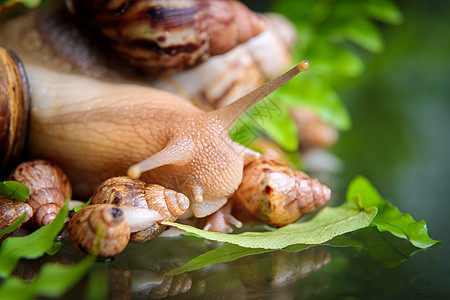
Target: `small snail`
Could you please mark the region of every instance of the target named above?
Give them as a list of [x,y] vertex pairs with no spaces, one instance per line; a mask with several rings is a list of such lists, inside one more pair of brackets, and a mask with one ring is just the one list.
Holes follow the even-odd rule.
[[[10,226],[17,220],[26,212],[26,216],[22,223],[15,229],[18,229],[31,218],[33,214],[33,210],[28,204],[18,200],[14,200],[6,196],[0,195],[0,232]],[[8,236],[9,235],[5,235],[0,238],[0,242]]]
[[6,169],[17,163],[21,155],[26,138],[26,133],[30,103],[30,99],[29,88],[24,68],[21,62],[13,53],[0,47],[0,169]]
[[246,219],[246,212],[251,218],[255,218],[269,225],[279,227],[295,222],[303,216],[312,212],[317,208],[324,205],[330,198],[331,192],[329,188],[302,172],[293,170],[285,164],[272,158],[264,157],[250,162],[244,169],[242,183],[231,198],[233,205],[233,213],[240,219]]
[[34,213],[31,222],[34,227],[42,227],[53,221],[66,201],[71,199],[72,190],[71,185],[67,176],[60,167],[53,163],[43,160],[37,160],[22,163],[9,175],[9,180],[17,181],[26,186],[30,189],[30,195],[26,202],[32,207]]
[[[99,204],[106,203],[121,206],[131,206],[146,209],[150,209],[156,211],[160,215],[162,220],[173,221],[183,214],[189,206],[189,199],[182,194],[155,184],[147,184],[140,180],[123,176],[108,179],[99,186],[94,193],[91,199],[91,204]],[[157,237],[166,227],[155,222],[149,227],[131,234],[130,242],[138,243],[146,243]]]
[[328,148],[336,142],[338,137],[338,132],[335,128],[321,120],[313,111],[306,109],[294,109],[290,112],[296,124],[298,129],[299,145],[300,150],[307,150],[313,148]]
[[85,207],[77,212],[70,221],[69,226],[69,236],[76,247],[79,251],[86,254],[91,253],[100,257],[108,258],[116,255],[122,251],[128,243],[130,236],[130,226],[127,221],[121,208],[114,205],[106,204],[98,204]]
[[119,55],[138,68],[156,74],[163,72],[175,72],[195,65],[207,60],[209,56],[223,53],[237,45],[260,33],[263,28],[263,23],[258,16],[238,1],[184,0],[175,1],[145,0],[126,1],[68,0],[66,3],[69,11],[80,19],[96,28],[106,37],[112,48],[117,51]]

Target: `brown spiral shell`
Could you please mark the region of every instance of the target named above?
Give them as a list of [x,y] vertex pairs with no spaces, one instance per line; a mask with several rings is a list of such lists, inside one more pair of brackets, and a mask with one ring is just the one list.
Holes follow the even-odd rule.
[[120,56],[139,69],[156,74],[174,72],[196,65],[206,60],[212,55],[220,54],[258,34],[263,30],[263,23],[258,16],[238,1],[186,0],[173,1],[153,0],[112,0],[108,1],[92,0],[69,0],[65,2],[69,10],[83,21],[96,27],[109,41],[111,47],[117,51]]
[[105,204],[98,204],[85,207],[76,213],[72,218],[69,224],[69,236],[76,247],[79,251],[85,254],[91,253],[100,257],[112,257],[122,252],[128,243],[130,235],[130,227],[121,209],[115,205]]
[[[25,213],[27,214],[23,222],[17,228],[19,228],[31,218],[33,214],[33,210],[28,204],[18,200],[14,200],[6,196],[0,195],[0,232],[10,226]],[[5,235],[0,237],[0,241],[6,238],[9,235]]]
[[[91,199],[91,203],[95,204],[106,203],[122,206],[130,206],[155,210],[167,221],[173,221],[183,214],[189,206],[189,200],[185,195],[155,184],[148,184],[140,180],[131,178],[124,176],[109,178],[99,186],[94,193]],[[150,241],[157,237],[167,227],[156,223],[148,228],[131,234],[130,241],[136,243],[145,243]]]
[[33,160],[35,161],[23,162],[10,174],[9,180],[17,181],[30,188],[30,196],[27,202],[33,209],[34,213],[33,217],[31,221],[34,227],[41,227],[46,225],[52,221],[59,212],[60,208],[65,204],[65,201],[71,199],[72,191],[71,185],[67,176],[59,166],[51,162],[43,160]]
[[25,141],[30,105],[30,96],[28,83],[25,71],[23,65],[16,55],[10,51],[0,47],[0,169],[6,169],[16,164],[21,154]]
[[330,199],[331,191],[327,186],[323,185],[316,179],[312,179],[306,174],[300,171],[293,170],[287,165],[277,160],[267,157],[262,157],[251,162],[245,166],[241,185],[232,197],[234,204],[233,213],[237,218],[242,220],[247,218],[241,214],[247,212],[250,216],[270,225],[279,227],[296,221],[303,216],[312,212],[317,208],[323,205]]

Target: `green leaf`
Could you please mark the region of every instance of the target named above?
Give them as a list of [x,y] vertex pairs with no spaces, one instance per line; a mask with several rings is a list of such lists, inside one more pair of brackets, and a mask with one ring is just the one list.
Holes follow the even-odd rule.
[[380,21],[393,25],[400,25],[403,21],[403,16],[400,11],[392,1],[386,0],[368,0],[363,2],[368,15]]
[[347,198],[360,197],[362,205],[366,207],[370,207],[374,206],[378,207],[378,213],[370,225],[377,227],[381,232],[388,231],[397,237],[409,240],[414,246],[421,248],[426,248],[434,245],[439,242],[430,238],[428,235],[427,227],[424,220],[417,222],[408,214],[403,214],[394,206],[390,203],[384,200],[379,194],[376,189],[372,186],[368,180],[362,177],[358,177],[352,181],[347,192]]
[[344,76],[349,77],[357,77],[364,71],[364,64],[360,57],[340,46],[322,41],[314,44],[308,54],[308,61],[310,62],[311,68],[309,71],[320,76],[324,76],[330,79]]
[[362,17],[358,16],[350,19],[344,19],[338,20],[329,26],[324,34],[330,39],[335,41],[348,40],[356,44],[366,50],[374,53],[378,53],[382,52],[384,45],[383,40],[379,31],[372,22]]
[[15,222],[6,228],[1,231],[0,232],[0,238],[4,236],[6,234],[13,232],[25,219],[27,215],[25,211]]
[[365,209],[360,206],[358,199],[351,199],[344,204],[338,207],[326,207],[315,216],[314,218],[307,222],[292,224],[270,232],[246,232],[239,234],[226,234],[222,233],[205,231],[191,226],[164,221],[163,224],[173,226],[204,238],[221,242],[226,242],[249,248],[280,249],[296,244],[319,244],[332,239],[333,237],[368,226],[378,211],[375,207]]
[[372,257],[382,263],[384,267],[391,268],[410,258],[414,254],[419,251],[423,251],[423,249],[414,246],[406,240],[398,238],[388,232],[381,232],[375,227],[369,227],[351,234],[351,235],[356,241],[361,243],[363,249],[367,250]]
[[5,278],[11,274],[20,258],[33,259],[37,258],[55,249],[55,244],[60,244],[54,241],[57,235],[63,227],[66,218],[68,214],[68,204],[66,203],[57,216],[51,223],[43,227],[24,237],[9,237],[2,242],[0,250],[0,278]]
[[296,151],[298,148],[297,128],[286,107],[275,97],[271,95],[256,105],[242,116],[238,121],[234,123],[229,133],[232,140],[241,144],[247,147],[252,147],[252,142],[256,139],[266,135],[268,136],[287,151]]
[[[336,247],[352,247],[361,248],[369,252],[372,257],[381,262],[386,268],[391,268],[410,258],[414,254],[422,249],[415,247],[407,241],[398,238],[387,232],[380,233],[376,227],[368,227],[342,235],[337,236],[331,240],[320,245]],[[198,256],[179,267],[172,270],[164,275],[175,275],[200,269],[208,265],[233,261],[246,256],[264,253],[275,250],[255,248],[247,248],[232,244],[227,244]],[[305,250],[315,246],[310,244],[295,244],[287,247],[281,250],[292,252],[297,252]]]
[[73,208],[73,210],[75,213],[87,206],[90,205],[91,201],[92,198],[89,198],[89,200],[83,204]]
[[22,184],[16,181],[4,181],[0,183],[0,195],[6,196],[15,200],[17,200],[25,202],[29,197],[30,192],[29,188]]
[[283,113],[280,117],[275,117],[269,121],[265,129],[265,133],[274,141],[284,149],[288,151],[296,151],[298,148],[298,132],[297,127],[291,116],[287,113]]
[[72,265],[66,265],[52,264],[48,263],[43,266],[36,279],[31,282],[21,280],[15,277],[10,277],[4,280],[0,286],[0,291],[1,299],[22,300],[33,299],[39,296],[48,297],[60,297],[71,287],[79,281],[94,264],[94,260],[88,257],[80,262]]
[[336,92],[327,85],[324,81],[311,78],[305,76],[302,81],[297,81],[294,88],[294,86],[289,86],[289,89],[281,89],[273,96],[281,99],[293,108],[298,107],[308,108],[312,110],[317,114],[319,118],[331,125],[340,130],[348,130],[351,126],[351,121],[347,111]]
[[180,274],[186,272],[197,270],[205,266],[220,262],[227,262],[236,260],[245,256],[269,252],[272,249],[251,248],[247,248],[232,244],[228,243],[220,247],[200,255],[183,265],[168,272],[163,275],[171,276]]

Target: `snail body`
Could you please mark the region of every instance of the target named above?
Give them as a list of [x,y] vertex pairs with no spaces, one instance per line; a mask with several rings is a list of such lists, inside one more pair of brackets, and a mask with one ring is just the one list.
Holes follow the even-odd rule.
[[[241,181],[244,161],[258,156],[258,154],[232,141],[228,135],[228,130],[233,122],[251,106],[285,83],[297,73],[308,69],[308,63],[304,61],[286,73],[244,96],[228,106],[209,112],[202,111],[181,98],[166,92],[134,84],[108,82],[53,70],[42,67],[43,61],[32,55],[24,55],[23,59],[29,79],[32,101],[29,136],[29,156],[41,157],[54,161],[64,168],[70,177],[78,197],[87,198],[102,181],[111,177],[127,174],[131,177],[166,186],[184,194],[190,199],[190,209],[196,217],[203,217],[216,211],[227,202],[227,198],[236,190]],[[31,44],[39,46],[39,42]]]
[[33,98],[29,138],[29,147],[32,157],[43,157],[56,162],[66,170],[76,191],[83,197],[88,197],[99,184],[107,178],[127,174],[132,177],[169,187],[188,196],[194,216],[201,217],[208,215],[222,207],[241,182],[244,160],[258,154],[234,142],[228,136],[228,128],[248,108],[300,72],[308,69],[308,63],[304,61],[297,66],[226,107],[214,111],[204,112],[182,99],[169,93],[137,85],[110,83],[75,75],[62,74],[31,65],[26,66]]
[[[91,204],[112,204],[120,206],[130,206],[154,210],[160,214],[162,220],[169,221],[174,221],[186,211],[189,206],[189,200],[186,196],[182,194],[155,184],[147,184],[140,180],[122,176],[108,179],[99,186],[94,193],[91,199]],[[154,239],[164,230],[166,226],[155,223],[146,228],[136,232],[132,232],[130,241],[137,243],[145,243]]]

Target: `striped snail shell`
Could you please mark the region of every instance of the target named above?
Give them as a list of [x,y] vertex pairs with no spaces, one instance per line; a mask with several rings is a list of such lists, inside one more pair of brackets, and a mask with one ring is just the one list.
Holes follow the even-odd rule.
[[85,254],[91,253],[100,257],[108,258],[116,255],[123,251],[128,243],[130,235],[130,227],[121,209],[114,205],[108,205],[98,204],[87,206],[77,212],[72,218],[69,224],[69,236],[77,249],[81,252]]
[[[233,212],[237,218],[243,220],[249,217],[257,219],[269,225],[279,227],[295,222],[305,215],[311,213],[317,208],[324,205],[330,198],[331,192],[329,188],[321,183],[316,179],[311,178],[303,172],[294,170],[280,161],[267,157],[262,157],[259,159],[254,160],[245,166],[243,176],[242,183],[232,197],[233,205],[234,203]],[[247,216],[241,216],[240,213],[247,213]]]
[[23,65],[17,56],[13,53],[3,48],[0,48],[0,169],[4,170],[16,164],[20,157],[26,138],[26,134],[30,105],[30,96],[28,82]]
[[[155,184],[148,184],[140,180],[130,178],[125,176],[109,178],[99,186],[94,193],[91,199],[92,204],[108,203],[120,206],[129,206],[153,210],[160,214],[163,220],[169,221],[173,221],[183,214],[189,206],[189,200],[186,196],[182,194]],[[157,237],[167,227],[154,222],[150,227],[131,234],[130,241],[136,243],[145,243],[150,241]]]
[[[26,213],[26,217],[22,222],[16,229],[19,228],[31,218],[33,214],[33,210],[28,204],[18,200],[14,200],[6,196],[0,195],[0,232],[10,226],[24,214],[22,213]],[[5,235],[0,237],[0,241],[7,237],[9,235]]]
[[155,0],[115,1],[85,0],[67,0],[66,4],[70,12],[83,21],[97,28],[108,40],[112,48],[116,50],[122,58],[138,68],[156,74],[179,71],[198,64],[206,60],[212,55],[220,54],[258,34],[263,30],[263,24],[258,15],[252,12],[245,6],[237,1],[186,0],[172,1]]
[[23,162],[10,174],[9,180],[17,181],[30,188],[30,196],[27,202],[32,208],[34,213],[33,217],[31,221],[34,227],[42,227],[53,221],[62,206],[64,206],[66,200],[71,199],[72,191],[71,185],[67,176],[60,167],[53,163],[43,160],[33,160],[35,161]]

